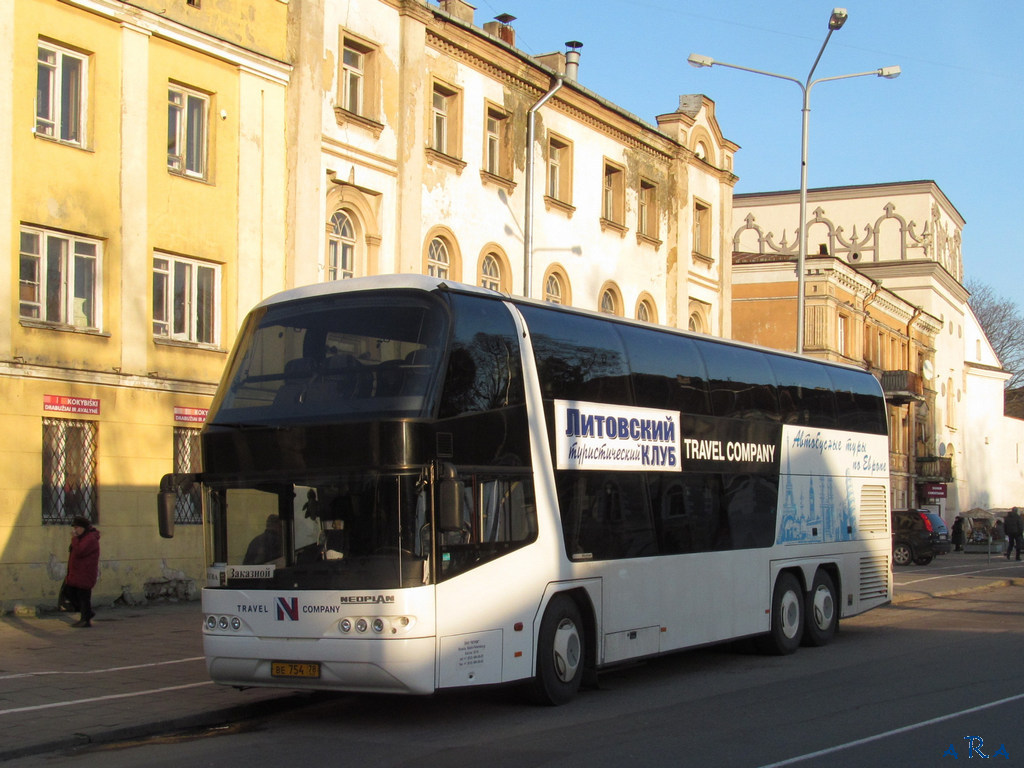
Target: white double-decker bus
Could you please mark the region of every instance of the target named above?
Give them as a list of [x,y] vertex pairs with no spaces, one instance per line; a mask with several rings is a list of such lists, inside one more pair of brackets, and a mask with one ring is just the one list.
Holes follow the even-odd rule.
[[621,662],[747,636],[780,655],[830,641],[840,620],[891,600],[888,444],[885,403],[877,379],[860,370],[423,277],[387,275],[290,290],[259,303],[246,320],[202,432],[202,473],[164,477],[160,495],[161,534],[172,535],[175,501],[201,488],[208,568],[203,600],[205,653],[211,678],[222,684],[425,694],[444,688],[526,682],[542,702],[563,703],[575,696],[585,676]]

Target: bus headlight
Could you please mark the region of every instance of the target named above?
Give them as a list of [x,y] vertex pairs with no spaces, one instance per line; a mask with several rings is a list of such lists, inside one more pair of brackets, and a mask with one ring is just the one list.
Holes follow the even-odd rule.
[[352,628],[352,621],[348,618],[343,618],[340,623],[340,628],[343,633],[347,633],[351,632]]
[[379,618],[374,618],[372,625],[373,631],[379,634],[383,632],[385,625],[383,619]]
[[356,622],[356,631],[360,633],[365,633],[368,627],[368,621],[364,618],[359,618]]

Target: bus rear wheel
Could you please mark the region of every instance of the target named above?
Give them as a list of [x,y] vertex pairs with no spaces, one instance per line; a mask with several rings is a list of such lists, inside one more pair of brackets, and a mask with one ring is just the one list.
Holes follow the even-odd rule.
[[585,646],[582,617],[579,608],[569,596],[561,595],[552,598],[542,620],[538,640],[536,674],[533,683],[533,697],[538,703],[550,705],[561,705],[571,700],[579,690],[584,672]]
[[799,581],[792,573],[780,573],[774,588],[771,609],[771,628],[769,633],[758,638],[757,646],[762,652],[774,655],[786,655],[794,653],[801,644],[804,627],[804,595]]
[[811,590],[807,593],[803,645],[819,647],[831,641],[837,629],[838,620],[836,592],[832,576],[826,571],[820,569],[816,572]]

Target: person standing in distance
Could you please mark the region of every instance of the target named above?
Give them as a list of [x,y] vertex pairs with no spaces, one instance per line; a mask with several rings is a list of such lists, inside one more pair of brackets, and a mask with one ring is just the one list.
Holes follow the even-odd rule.
[[91,627],[91,619],[95,616],[91,604],[91,592],[98,579],[100,551],[100,532],[93,527],[89,519],[83,516],[75,516],[72,521],[73,534],[70,546],[66,582],[68,587],[72,589],[81,613],[80,620],[71,626],[79,628]]
[[1004,524],[1004,529],[1007,539],[1007,545],[1005,556],[1008,561],[1011,554],[1015,549],[1017,562],[1021,560],[1022,536],[1024,532],[1024,523],[1020,515],[1017,507],[1013,507],[1007,515]]

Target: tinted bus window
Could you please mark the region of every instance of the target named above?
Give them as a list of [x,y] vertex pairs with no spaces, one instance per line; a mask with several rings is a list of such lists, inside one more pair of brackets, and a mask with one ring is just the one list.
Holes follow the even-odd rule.
[[457,295],[452,297],[454,324],[447,371],[440,404],[439,417],[446,418],[466,413],[494,410],[524,403],[524,389],[518,340],[513,320],[504,304],[488,299]]
[[653,525],[649,513],[644,485],[643,474],[632,472],[603,472],[559,471],[557,475],[557,488],[567,555],[574,560],[618,559],[651,556],[658,553]]
[[543,396],[554,399],[577,400],[625,405],[630,403],[628,362],[614,323],[532,306],[519,306],[529,328]]
[[720,475],[703,473],[672,475],[649,473],[648,480],[652,504],[658,528],[658,540],[662,554],[675,554],[721,550],[731,548],[728,519],[723,512]]
[[821,428],[837,428],[836,409],[831,380],[825,367],[813,361],[772,355],[769,359],[777,381],[780,413],[782,423]]
[[677,410],[687,414],[710,415],[707,388],[707,377],[703,361],[693,340],[689,338],[621,324],[619,329],[630,363],[634,395],[638,406]]
[[887,421],[884,402],[878,381],[870,374],[850,369],[829,367],[828,372],[835,391],[838,418],[841,428],[875,434],[887,434]]
[[775,420],[779,418],[775,379],[764,353],[750,349],[708,342],[700,346],[708,371],[712,410],[715,416],[739,418],[764,418]]

